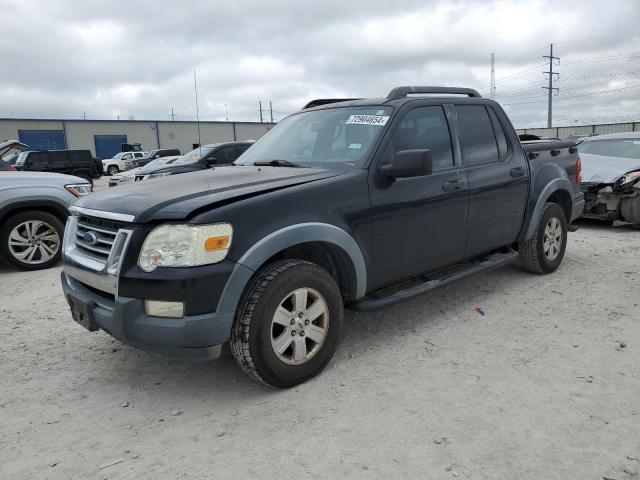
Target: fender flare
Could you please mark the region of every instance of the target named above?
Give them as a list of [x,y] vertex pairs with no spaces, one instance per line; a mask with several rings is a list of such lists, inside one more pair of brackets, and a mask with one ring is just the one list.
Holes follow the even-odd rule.
[[[531,216],[529,222],[524,240],[532,238],[535,233],[535,229],[542,214],[546,203],[550,196],[557,191],[564,190],[571,196],[571,192],[573,189],[570,182],[565,178],[556,178],[547,184],[540,193],[539,195]],[[572,219],[567,219],[568,223]]]
[[332,244],[342,249],[351,260],[354,269],[356,280],[356,299],[364,296],[366,289],[366,265],[360,248],[352,236],[340,228],[330,224],[320,223],[304,223],[289,226],[271,233],[259,241],[246,251],[238,261],[225,287],[218,303],[217,312],[221,314],[235,312],[241,296],[247,284],[256,271],[272,256],[289,247],[306,242],[324,242]]

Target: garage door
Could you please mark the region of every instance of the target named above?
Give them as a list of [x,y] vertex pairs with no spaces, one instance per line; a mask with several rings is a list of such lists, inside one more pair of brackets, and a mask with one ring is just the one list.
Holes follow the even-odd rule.
[[66,144],[63,130],[19,130],[19,141],[27,145],[35,150],[45,150],[66,149]]
[[121,151],[121,146],[123,143],[127,143],[127,135],[95,135],[94,138],[95,141],[96,157],[101,159],[108,158],[112,158],[113,156]]

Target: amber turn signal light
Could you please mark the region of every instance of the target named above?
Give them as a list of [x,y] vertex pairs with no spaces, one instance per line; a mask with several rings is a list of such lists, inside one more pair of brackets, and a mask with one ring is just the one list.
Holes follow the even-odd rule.
[[227,235],[220,236],[210,237],[206,239],[204,248],[207,252],[227,249],[229,245],[230,241],[230,237]]

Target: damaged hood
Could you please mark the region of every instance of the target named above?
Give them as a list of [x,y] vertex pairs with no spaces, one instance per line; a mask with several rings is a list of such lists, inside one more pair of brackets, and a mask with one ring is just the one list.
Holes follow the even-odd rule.
[[19,153],[30,149],[29,146],[16,140],[8,140],[0,143],[0,159],[4,158],[4,157],[14,153]]
[[333,169],[276,167],[264,166],[229,166],[132,183],[94,193],[80,199],[75,205],[81,207],[102,211],[118,213],[133,216],[135,222],[146,222],[152,220],[181,220],[186,218],[194,211],[204,207],[214,207],[216,203],[229,201],[235,198],[257,195],[265,192],[341,175],[342,171]]
[[610,184],[615,182],[621,177],[627,173],[633,171],[640,170],[640,159],[597,155],[594,154],[580,153],[582,168],[582,181],[586,183],[599,183]]

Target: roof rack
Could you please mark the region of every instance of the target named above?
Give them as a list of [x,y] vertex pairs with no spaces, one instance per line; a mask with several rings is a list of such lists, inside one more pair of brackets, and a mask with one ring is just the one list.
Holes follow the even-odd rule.
[[395,99],[404,98],[411,94],[441,94],[464,95],[475,98],[481,98],[481,95],[476,90],[469,88],[448,87],[426,86],[402,86],[392,89],[387,96],[387,99]]
[[345,102],[349,101],[360,100],[357,98],[345,98],[341,99],[316,99],[309,102],[301,109],[306,109],[318,106],[334,103]]

